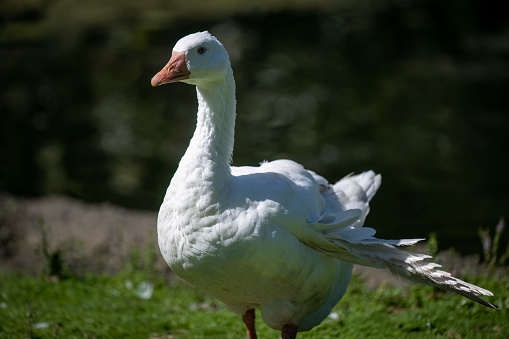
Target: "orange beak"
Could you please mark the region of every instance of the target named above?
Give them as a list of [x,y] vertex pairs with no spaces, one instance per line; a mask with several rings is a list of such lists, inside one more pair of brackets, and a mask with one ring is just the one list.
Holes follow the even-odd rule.
[[159,72],[151,79],[151,85],[154,87],[164,84],[168,83],[177,82],[182,80],[189,79],[189,70],[187,69],[185,57],[185,52],[172,52],[171,58],[165,67]]

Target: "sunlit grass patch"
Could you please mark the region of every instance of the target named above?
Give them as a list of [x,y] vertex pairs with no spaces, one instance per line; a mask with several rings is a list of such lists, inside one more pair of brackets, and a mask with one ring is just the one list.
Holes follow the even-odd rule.
[[[178,280],[168,283],[162,278],[149,273],[124,270],[113,276],[105,275],[88,275],[57,280],[19,275],[0,275],[0,337],[5,338],[173,338],[245,338],[245,333],[240,317],[230,312],[220,303],[198,290]],[[505,338],[509,336],[508,313],[506,308],[509,303],[509,279],[490,280],[481,276],[471,281],[492,290],[496,296],[492,301],[504,308],[500,310],[489,309],[456,295],[442,293],[425,286],[413,286],[408,289],[383,287],[373,290],[366,288],[360,277],[354,277],[347,294],[323,323],[311,331],[299,334],[300,338],[464,338]],[[260,338],[277,338],[279,334],[263,324],[257,311],[257,327]]]

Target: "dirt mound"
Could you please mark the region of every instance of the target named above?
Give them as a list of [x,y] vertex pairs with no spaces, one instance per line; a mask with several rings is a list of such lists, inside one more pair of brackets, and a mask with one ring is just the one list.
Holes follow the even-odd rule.
[[[0,270],[5,271],[20,271],[26,273],[37,273],[45,268],[46,261],[44,245],[49,253],[60,253],[67,265],[82,265],[83,269],[96,271],[100,270],[113,271],[121,268],[129,254],[136,248],[143,250],[150,249],[157,250],[156,229],[157,212],[132,211],[105,203],[101,204],[87,204],[67,197],[53,196],[36,199],[17,199],[12,197],[2,196],[0,200]],[[161,258],[157,264],[164,264]]]

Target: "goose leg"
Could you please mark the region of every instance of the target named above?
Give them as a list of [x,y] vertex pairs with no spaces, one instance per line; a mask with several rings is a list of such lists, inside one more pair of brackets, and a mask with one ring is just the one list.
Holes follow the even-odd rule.
[[242,317],[246,330],[248,339],[257,339],[257,337],[255,327],[255,309],[249,309]]
[[287,324],[283,327],[281,335],[281,339],[295,339],[297,335],[297,331],[298,329],[297,325],[291,324]]

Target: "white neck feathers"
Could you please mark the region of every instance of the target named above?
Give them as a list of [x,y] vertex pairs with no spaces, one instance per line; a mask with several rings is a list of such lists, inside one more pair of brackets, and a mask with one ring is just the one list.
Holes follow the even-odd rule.
[[235,118],[236,113],[235,84],[231,67],[222,80],[199,85],[197,87],[198,109],[196,129],[189,146],[181,161],[176,174],[185,175],[179,180],[186,180],[193,172],[200,177],[201,185],[208,183],[215,186],[224,184],[231,176],[230,169],[231,158],[233,153]]

